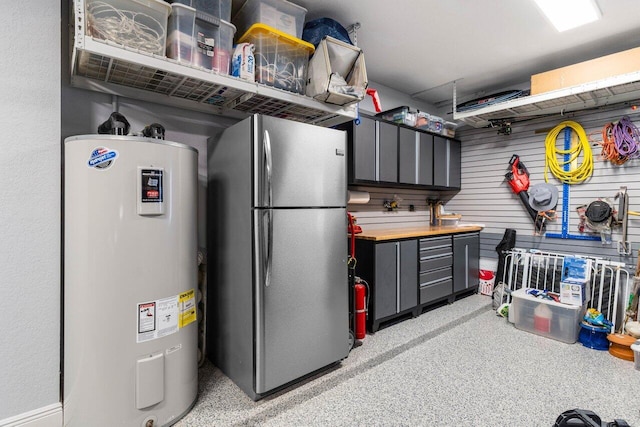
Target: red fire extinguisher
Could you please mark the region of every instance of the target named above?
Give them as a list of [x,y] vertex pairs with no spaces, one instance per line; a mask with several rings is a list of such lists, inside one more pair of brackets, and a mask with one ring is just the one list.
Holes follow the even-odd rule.
[[355,313],[355,338],[360,340],[365,338],[366,332],[366,289],[363,283],[356,283],[354,286],[355,300],[355,304],[356,308]]

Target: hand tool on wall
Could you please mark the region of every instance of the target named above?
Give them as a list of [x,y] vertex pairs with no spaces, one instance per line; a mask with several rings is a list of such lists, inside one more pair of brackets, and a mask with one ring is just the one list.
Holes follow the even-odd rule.
[[521,162],[517,154],[513,154],[509,162],[509,169],[505,176],[507,182],[515,194],[518,195],[538,231],[542,234],[544,234],[546,227],[537,211],[530,206],[528,190],[530,184],[529,173],[523,162]]

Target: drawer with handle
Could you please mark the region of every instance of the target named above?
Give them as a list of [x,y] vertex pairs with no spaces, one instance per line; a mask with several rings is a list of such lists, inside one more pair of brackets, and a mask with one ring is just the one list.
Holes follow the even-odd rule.
[[452,266],[426,272],[420,272],[420,287],[427,285],[440,281],[444,279],[452,279]]
[[441,269],[447,267],[451,267],[453,263],[453,257],[451,251],[443,255],[439,255],[430,257],[420,257],[420,272],[427,272],[433,270]]
[[453,280],[449,278],[425,286],[421,286],[419,290],[419,296],[420,304],[424,304],[440,299],[450,296],[452,292]]
[[421,251],[428,249],[434,249],[443,247],[447,247],[452,248],[452,236],[446,236],[444,237],[438,237],[426,238],[420,239],[419,245]]

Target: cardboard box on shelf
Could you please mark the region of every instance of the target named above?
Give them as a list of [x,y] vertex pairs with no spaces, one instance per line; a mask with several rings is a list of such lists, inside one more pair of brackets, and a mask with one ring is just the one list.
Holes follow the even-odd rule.
[[530,94],[535,95],[555,90],[562,89],[603,79],[633,72],[640,70],[640,47],[635,48],[560,68],[537,74],[531,76],[531,89]]

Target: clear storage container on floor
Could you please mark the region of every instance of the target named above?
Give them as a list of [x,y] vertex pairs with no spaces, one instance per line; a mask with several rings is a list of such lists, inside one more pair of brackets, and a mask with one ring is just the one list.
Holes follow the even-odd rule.
[[567,343],[575,343],[578,337],[581,320],[586,308],[579,306],[574,306],[540,298],[527,294],[528,288],[522,288],[512,292],[512,301],[509,311],[509,318],[513,320],[516,328]]

